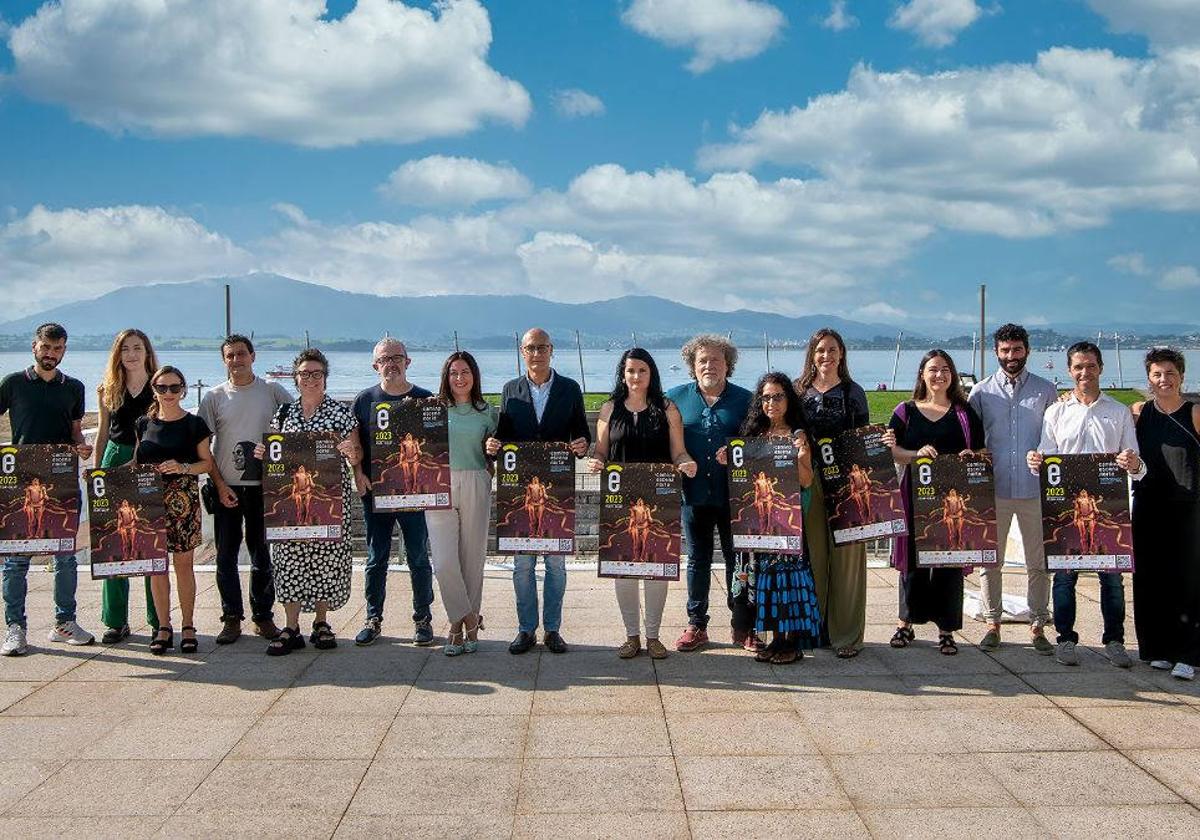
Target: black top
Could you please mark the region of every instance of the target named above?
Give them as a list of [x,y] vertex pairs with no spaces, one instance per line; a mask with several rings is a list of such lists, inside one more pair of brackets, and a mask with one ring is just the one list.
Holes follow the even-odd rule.
[[367,478],[372,478],[370,432],[373,410],[373,406],[381,402],[396,402],[407,398],[420,399],[431,397],[432,392],[412,384],[409,391],[402,395],[391,395],[384,391],[381,385],[375,385],[360,392],[356,397],[352,406],[353,414],[357,422],[357,431],[364,456],[361,465]]
[[136,456],[138,464],[156,464],[171,460],[183,463],[192,463],[196,461],[198,444],[212,435],[203,418],[187,412],[182,418],[169,422],[145,416],[136,420],[136,432],[138,440]]
[[608,427],[609,435],[608,461],[630,463],[668,463],[672,461],[670,450],[669,427],[666,413],[653,405],[635,414],[621,402],[613,405]]
[[146,414],[153,401],[153,390],[148,381],[138,395],[132,395],[126,390],[123,402],[118,409],[109,413],[109,439],[116,443],[132,447],[137,441],[136,421]]
[[84,387],[82,382],[57,371],[48,383],[38,376],[32,366],[25,370],[8,375],[0,383],[0,416],[10,412],[13,444],[28,444],[74,443],[73,424],[84,417]]
[[554,372],[546,405],[540,423],[537,418],[528,377],[523,375],[506,383],[502,393],[496,437],[503,441],[550,441],[567,442],[580,438],[591,441],[591,432],[587,421],[581,389],[574,380]]
[[917,450],[926,445],[933,445],[939,454],[955,454],[967,448],[977,449],[983,447],[984,433],[981,419],[971,406],[962,406],[968,418],[971,441],[965,440],[957,411],[952,407],[937,421],[931,421],[922,414],[913,401],[904,403],[907,417],[905,422],[896,414],[892,415],[889,425],[895,431],[898,445],[903,449]]
[[1181,407],[1169,415],[1159,410],[1151,400],[1144,405],[1136,423],[1136,433],[1140,455],[1147,467],[1145,478],[1133,483],[1135,496],[1144,501],[1158,500],[1195,502],[1200,499],[1200,436],[1196,433],[1192,418],[1193,404],[1185,401]]
[[823,393],[812,386],[803,391],[801,402],[802,410],[810,430],[816,439],[836,437],[839,433],[870,424],[869,408],[865,391],[856,383],[843,381]]

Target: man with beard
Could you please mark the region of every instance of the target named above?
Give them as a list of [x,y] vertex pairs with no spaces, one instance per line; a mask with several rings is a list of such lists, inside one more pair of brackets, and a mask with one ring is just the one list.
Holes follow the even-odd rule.
[[1000,369],[980,382],[971,392],[969,401],[984,423],[986,448],[992,453],[995,478],[998,564],[981,569],[981,595],[985,620],[991,625],[979,644],[983,650],[999,649],[1003,585],[1002,578],[1009,532],[1015,516],[1023,545],[1027,580],[1027,597],[1031,619],[1031,639],[1035,652],[1049,656],[1055,648],[1045,637],[1044,628],[1049,621],[1050,578],[1047,572],[1042,535],[1038,477],[1030,473],[1025,461],[1025,454],[1036,447],[1041,438],[1043,417],[1047,408],[1057,400],[1058,394],[1054,384],[1026,370],[1029,348],[1028,333],[1022,326],[1009,323],[999,328],[994,335],[994,348]]
[[[0,416],[10,412],[12,442],[16,444],[72,444],[81,459],[89,458],[93,448],[86,443],[82,430],[84,411],[84,385],[78,380],[67,376],[58,369],[66,350],[67,332],[60,324],[46,323],[38,327],[32,342],[34,364],[24,370],[6,376],[0,384]],[[0,653],[8,657],[27,653],[27,620],[25,609],[30,556],[8,555],[3,561],[3,595],[7,632]],[[54,555],[56,623],[49,633],[49,641],[78,645],[92,644],[94,637],[76,623],[77,562],[74,554],[67,553]]]
[[[685,448],[699,466],[695,477],[682,479],[681,523],[687,547],[688,626],[676,642],[678,651],[696,651],[708,643],[707,629],[714,526],[718,531],[725,566],[726,592],[730,591],[734,566],[734,555],[726,467],[717,462],[717,453],[740,428],[746,416],[752,395],[750,391],[727,381],[737,362],[737,348],[723,336],[702,333],[684,344],[681,354],[693,381],[671,389],[666,396],[680,409],[683,423]],[[745,637],[734,630],[734,644],[741,644]],[[726,600],[732,612],[732,597]]]

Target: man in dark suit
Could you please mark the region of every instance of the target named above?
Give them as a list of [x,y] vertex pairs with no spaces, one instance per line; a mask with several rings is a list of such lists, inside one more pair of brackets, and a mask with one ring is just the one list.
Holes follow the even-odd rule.
[[[496,456],[502,441],[557,441],[568,443],[576,457],[585,456],[591,438],[580,387],[574,380],[556,373],[550,365],[553,348],[548,332],[534,327],[522,337],[520,351],[526,365],[526,374],[510,381],[504,386],[496,436],[487,440],[487,453]],[[520,632],[508,647],[512,654],[522,654],[534,646],[538,624],[538,598],[536,578],[537,555],[515,555],[513,576]],[[545,570],[542,616],[544,645],[553,653],[565,653],[568,647],[560,634],[562,603],[566,585],[565,557],[561,555],[543,555]]]

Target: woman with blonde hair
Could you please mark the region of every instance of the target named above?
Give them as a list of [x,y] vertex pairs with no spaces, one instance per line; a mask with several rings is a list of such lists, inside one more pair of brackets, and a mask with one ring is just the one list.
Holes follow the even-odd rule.
[[[116,335],[110,350],[103,381],[98,387],[99,418],[95,448],[97,468],[108,468],[123,465],[132,459],[136,441],[135,422],[148,411],[153,401],[153,390],[150,386],[150,378],[158,366],[156,355],[148,336],[140,330],[128,327]],[[107,628],[102,637],[102,644],[116,644],[130,635],[128,622],[129,582],[128,578],[105,578],[101,584],[102,622]],[[150,587],[150,578],[145,577],[146,619],[152,631],[157,630],[158,623]]]

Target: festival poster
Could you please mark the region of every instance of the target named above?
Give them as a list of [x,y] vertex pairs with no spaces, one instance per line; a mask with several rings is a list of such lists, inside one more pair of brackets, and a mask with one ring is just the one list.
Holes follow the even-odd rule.
[[565,443],[534,441],[502,444],[497,469],[496,518],[497,551],[506,554],[572,554],[575,548],[575,457]]
[[835,544],[839,545],[906,534],[907,526],[904,515],[900,487],[890,449],[882,440],[886,427],[882,425],[870,425],[844,432],[834,438],[822,438],[817,441],[818,466],[824,492],[828,519]]
[[1116,464],[1116,454],[1046,455],[1040,473],[1043,531],[1047,568],[1051,570],[1085,570],[1130,572],[1134,570],[1134,562],[1127,472]]
[[264,435],[264,463],[263,484],[265,533],[268,541],[302,540],[309,541],[327,541],[341,539],[343,526],[342,457],[337,450],[339,436],[332,432],[284,432]]
[[91,549],[91,571],[93,579],[143,575],[167,574],[168,556],[166,535],[167,515],[158,473],[149,468],[139,469],[132,466],[87,471],[87,492]]
[[0,446],[0,554],[17,554],[70,553],[75,551],[80,509],[79,460],[75,449],[69,444],[26,444]]
[[447,509],[451,506],[450,464],[447,408],[438,398],[403,398],[375,404],[371,415],[370,436],[373,506],[378,511]]
[[803,513],[795,447],[791,439],[776,437],[732,438],[727,445],[729,496],[731,504],[731,523],[734,548],[768,552],[799,552],[803,550]]
[[985,455],[942,454],[935,458],[919,457],[911,465],[911,490],[917,565],[923,567],[993,566],[998,564],[994,480],[991,458]]
[[599,514],[598,576],[604,578],[637,578],[657,580],[679,580],[681,525],[680,519],[681,483],[674,465],[662,463],[611,463],[605,465],[602,474],[602,499]]

